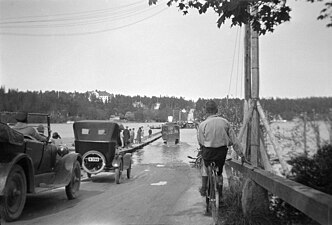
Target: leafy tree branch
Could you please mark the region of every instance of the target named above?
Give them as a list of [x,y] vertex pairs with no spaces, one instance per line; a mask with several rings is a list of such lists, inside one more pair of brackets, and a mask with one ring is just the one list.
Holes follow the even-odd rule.
[[[213,10],[218,15],[217,26],[220,28],[227,20],[231,20],[231,26],[240,26],[249,22],[252,26],[260,35],[264,35],[267,32],[273,32],[276,26],[290,20],[290,16],[291,8],[286,4],[286,0],[213,0],[169,0],[166,5],[170,6],[175,5],[185,15],[189,13],[189,9],[196,9],[201,14],[206,13],[208,9]],[[321,20],[330,18],[330,22],[328,22],[327,27],[332,27],[332,1],[325,2],[325,6],[321,11],[317,19]],[[156,4],[158,0],[149,0],[149,5]],[[320,1],[326,1],[324,0],[308,0],[309,2]]]

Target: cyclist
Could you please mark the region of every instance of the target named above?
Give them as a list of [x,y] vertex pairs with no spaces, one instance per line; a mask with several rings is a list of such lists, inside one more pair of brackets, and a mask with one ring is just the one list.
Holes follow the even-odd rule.
[[[206,166],[213,161],[218,169],[217,174],[218,175],[217,179],[219,195],[222,196],[222,191],[223,179],[222,175],[223,167],[225,162],[228,149],[229,146],[233,146],[233,148],[241,158],[243,164],[244,156],[242,151],[242,147],[239,141],[236,137],[234,132],[229,122],[225,119],[217,115],[218,111],[217,104],[212,100],[208,100],[205,105],[206,119],[199,124],[197,136],[199,144],[201,148],[202,152],[202,157]],[[207,175],[203,176],[202,174],[202,187],[200,188],[200,192],[202,196],[206,196],[207,180],[208,180]]]

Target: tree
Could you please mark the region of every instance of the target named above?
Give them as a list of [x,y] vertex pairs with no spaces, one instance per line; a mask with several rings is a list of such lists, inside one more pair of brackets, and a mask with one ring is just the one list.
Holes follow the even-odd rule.
[[[276,26],[290,20],[290,14],[291,8],[286,4],[286,0],[228,0],[230,1],[222,0],[169,0],[167,4],[168,6],[175,5],[181,10],[185,16],[188,13],[190,8],[194,8],[201,14],[206,13],[208,9],[213,10],[219,16],[217,23],[218,27],[225,23],[226,20],[231,20],[231,25],[233,26],[247,24],[249,20],[254,30],[256,30],[260,34],[264,34],[267,32],[273,32]],[[317,19],[325,19],[329,18],[331,22],[328,22],[327,27],[332,27],[332,0],[306,0],[310,2],[321,1],[325,1],[325,6],[321,11]],[[156,4],[157,0],[149,0],[149,5]],[[249,13],[249,6],[256,11],[254,13]]]

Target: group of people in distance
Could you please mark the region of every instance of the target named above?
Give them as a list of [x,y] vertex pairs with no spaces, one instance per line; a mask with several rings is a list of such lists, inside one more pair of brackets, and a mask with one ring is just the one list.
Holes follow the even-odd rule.
[[[128,147],[132,144],[136,143],[140,144],[141,143],[143,138],[144,138],[144,131],[143,126],[139,127],[137,130],[137,132],[135,132],[135,128],[128,128],[128,126],[126,126],[124,130],[123,130],[121,135],[122,137],[122,147]],[[152,134],[152,130],[150,129],[149,129],[149,136],[150,138]]]

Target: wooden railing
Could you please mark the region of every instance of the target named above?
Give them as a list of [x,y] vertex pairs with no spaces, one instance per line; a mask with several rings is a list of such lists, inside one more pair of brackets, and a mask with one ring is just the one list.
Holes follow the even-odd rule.
[[328,225],[332,225],[332,196],[298,183],[282,177],[276,175],[262,169],[245,164],[242,166],[237,160],[227,161],[225,164],[228,179],[230,179],[234,171],[240,172],[245,178],[249,178],[256,182],[260,186],[269,192],[272,193],[302,212],[321,224]]

